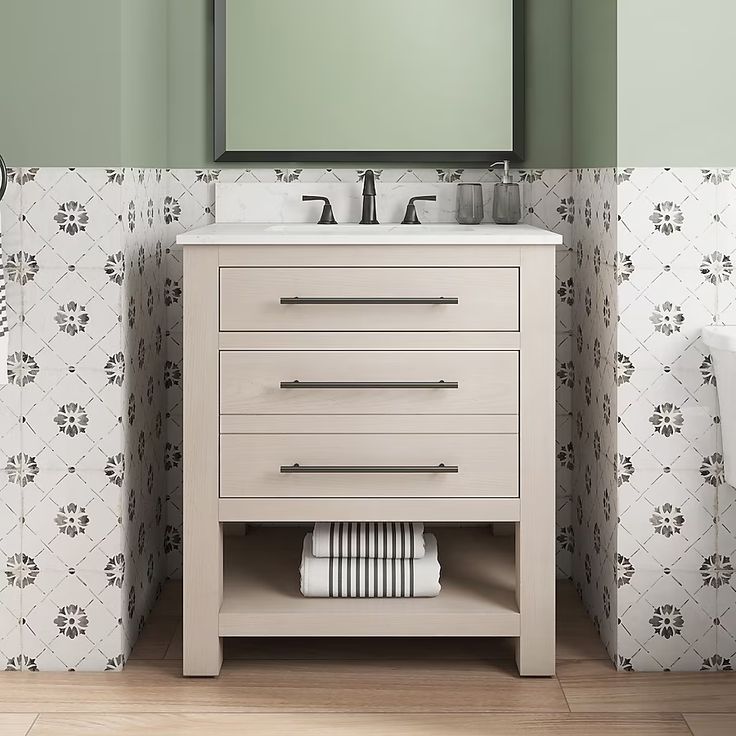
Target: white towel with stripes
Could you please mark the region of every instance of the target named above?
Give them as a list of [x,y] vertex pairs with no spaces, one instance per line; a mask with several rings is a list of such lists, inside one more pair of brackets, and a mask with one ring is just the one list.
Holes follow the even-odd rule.
[[425,555],[424,524],[419,522],[320,522],[315,524],[312,536],[312,554],[316,557],[348,557],[373,558],[421,558]]
[[8,380],[7,368],[9,344],[9,332],[7,314],[6,294],[3,268],[2,245],[2,223],[0,220],[0,385],[7,384]]
[[300,571],[301,577],[301,592],[306,597],[373,598],[434,597],[440,593],[440,564],[438,558],[436,538],[431,534],[425,534],[425,555],[420,559],[408,558],[395,559],[367,558],[315,557],[312,552],[313,546],[312,534],[307,534],[304,541]]

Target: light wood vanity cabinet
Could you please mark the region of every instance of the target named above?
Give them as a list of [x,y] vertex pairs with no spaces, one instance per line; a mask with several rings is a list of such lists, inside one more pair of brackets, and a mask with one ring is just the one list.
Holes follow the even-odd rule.
[[[498,228],[488,245],[333,245],[252,243],[224,244],[184,235],[185,330],[184,674],[218,675],[222,658],[222,636],[507,636],[517,638],[517,662],[522,675],[550,675],[554,672],[555,496],[555,324],[554,273],[556,236],[540,231],[526,243],[498,244]],[[222,533],[227,522],[286,523],[326,521],[422,521],[437,524],[443,590],[436,599],[366,600],[303,599],[299,593],[299,562],[304,529],[258,528],[242,537]],[[515,535],[494,537],[488,528],[462,524],[515,522]],[[353,472],[301,472],[335,465]],[[423,472],[393,472],[408,465]]]

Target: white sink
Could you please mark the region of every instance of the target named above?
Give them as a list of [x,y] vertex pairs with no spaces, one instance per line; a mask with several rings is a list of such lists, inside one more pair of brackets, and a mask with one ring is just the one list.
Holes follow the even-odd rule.
[[473,227],[454,224],[434,224],[404,225],[397,223],[370,225],[350,224],[325,225],[313,224],[278,224],[265,227],[266,232],[280,233],[318,235],[361,236],[381,234],[386,234],[398,230],[406,234],[416,235],[422,233],[431,235],[436,233],[449,234],[456,232],[466,232]]

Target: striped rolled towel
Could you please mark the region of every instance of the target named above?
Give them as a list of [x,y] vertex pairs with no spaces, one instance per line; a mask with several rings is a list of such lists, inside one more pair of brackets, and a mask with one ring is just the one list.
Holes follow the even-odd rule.
[[327,557],[396,558],[421,558],[425,555],[424,534],[424,524],[420,522],[321,522],[315,524],[312,539],[312,555],[320,558]]
[[313,546],[312,534],[307,534],[304,541],[300,571],[301,577],[301,592],[306,597],[390,598],[403,597],[434,597],[440,593],[440,566],[438,558],[436,538],[431,534],[425,534],[425,556],[419,559],[409,558],[402,559],[315,557],[312,552]]

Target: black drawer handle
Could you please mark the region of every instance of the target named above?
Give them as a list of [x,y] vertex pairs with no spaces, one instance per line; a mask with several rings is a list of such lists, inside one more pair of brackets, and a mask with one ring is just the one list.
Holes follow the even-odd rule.
[[335,473],[341,473],[345,474],[354,473],[368,474],[373,473],[399,474],[404,473],[459,473],[459,467],[442,464],[434,466],[304,466],[297,464],[280,467],[280,473],[312,473],[316,474]]
[[283,305],[332,305],[336,304],[371,305],[455,305],[459,303],[459,299],[455,297],[408,297],[404,298],[380,297],[282,297],[279,303]]
[[296,380],[294,381],[284,381],[280,383],[280,389],[459,389],[459,383],[442,381],[434,382],[313,382]]

